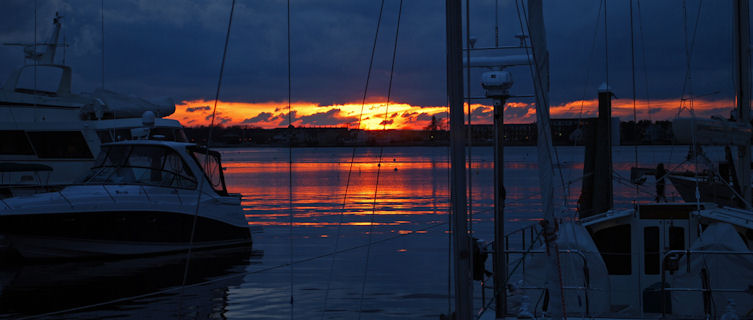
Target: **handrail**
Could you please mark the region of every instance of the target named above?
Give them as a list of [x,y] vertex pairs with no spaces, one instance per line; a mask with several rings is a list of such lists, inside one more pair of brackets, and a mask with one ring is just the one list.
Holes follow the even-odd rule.
[[[586,311],[585,316],[590,316],[589,290],[595,290],[590,287],[590,278],[588,274],[588,262],[584,253],[579,250],[573,249],[560,249],[558,253],[574,254],[578,255],[582,259],[584,267],[583,269],[584,277],[584,286],[566,286],[562,289],[583,290],[585,294],[585,303]],[[526,266],[523,260],[527,254],[541,254],[547,252],[544,250],[511,250],[507,249],[503,251],[505,255],[512,254],[522,254],[520,265]],[[507,277],[505,282],[507,283],[517,268],[516,266]],[[531,287],[522,287],[522,289],[545,289],[547,288]],[[488,306],[486,306],[477,314],[482,314]],[[500,290],[495,288],[495,291]],[[499,293],[496,291],[495,295]]]
[[697,254],[728,255],[753,255],[753,251],[735,251],[713,250],[692,250],[689,249],[685,250],[670,250],[664,253],[662,256],[660,268],[661,268],[661,300],[662,318],[666,315],[666,300],[665,295],[667,291],[700,292],[707,292],[711,293],[712,291],[723,292],[747,292],[747,290],[723,289],[699,288],[666,288],[666,272],[665,265],[668,257],[680,254],[686,254],[687,268],[687,272],[690,272],[690,254]]
[[[530,244],[527,250],[532,250],[533,246],[539,239],[541,232],[535,232],[538,224],[533,223],[518,229],[514,230],[506,235],[505,236],[505,246],[504,251],[508,251],[510,242],[509,237],[516,233],[521,233],[521,247],[526,248],[526,230],[529,230],[530,238]],[[507,253],[505,253],[505,263],[509,262],[509,257]],[[517,264],[511,273],[515,271],[520,264]],[[523,265],[523,274],[525,274],[525,264],[521,264]],[[537,235],[534,238],[534,233]],[[525,254],[521,257],[524,258]],[[509,279],[509,273],[507,276]]]

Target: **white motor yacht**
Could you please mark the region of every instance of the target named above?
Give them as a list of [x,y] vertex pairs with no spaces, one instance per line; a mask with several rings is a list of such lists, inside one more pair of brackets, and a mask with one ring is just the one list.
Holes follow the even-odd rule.
[[[41,191],[52,189],[69,184],[91,167],[102,143],[131,139],[131,129],[141,127],[144,121],[143,115],[148,112],[152,138],[174,141],[187,141],[182,125],[175,120],[161,118],[173,113],[176,107],[170,98],[157,104],[129,95],[125,95],[98,88],[92,93],[73,94],[71,90],[72,70],[70,66],[55,63],[55,50],[64,44],[58,43],[62,17],[55,15],[54,30],[49,40],[44,43],[7,43],[5,44],[23,46],[26,64],[15,70],[0,89],[0,171],[0,198],[26,193],[30,190]],[[38,179],[40,165],[45,166],[43,179]]]
[[122,256],[163,253],[186,250],[190,247],[195,249],[252,244],[252,240],[248,225],[242,213],[240,194],[229,194],[226,188],[219,153],[190,143],[147,140],[133,140],[104,144],[95,164],[80,182],[57,191],[10,198],[1,200],[0,219],[0,232],[8,238],[11,247],[27,258],[69,258],[95,256]]

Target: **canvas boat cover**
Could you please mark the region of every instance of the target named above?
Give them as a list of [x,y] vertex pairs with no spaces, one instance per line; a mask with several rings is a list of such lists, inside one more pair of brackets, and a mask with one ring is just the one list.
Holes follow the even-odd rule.
[[[556,242],[560,250],[559,269],[562,275],[563,294],[566,306],[567,315],[586,315],[595,316],[607,314],[610,310],[609,286],[609,279],[606,266],[588,231],[580,224],[569,222],[560,225],[558,238]],[[518,267],[510,282],[513,286],[518,285],[524,288],[530,288],[514,292],[510,298],[510,311],[516,315],[520,297],[524,293],[530,302],[530,307],[529,311],[533,313],[535,308],[536,315],[541,315],[543,304],[546,298],[545,289],[539,289],[549,287],[546,276],[548,259],[545,253],[536,253],[527,255],[525,262],[525,274],[522,267]],[[543,244],[538,251],[545,251]],[[569,249],[571,253],[561,252]],[[516,262],[510,263],[514,266]]]
[[[730,299],[735,302],[737,315],[741,318],[753,318],[753,254],[734,254],[742,252],[751,253],[732,225],[724,223],[714,223],[709,225],[691,247],[691,251],[728,251],[728,254],[713,254],[693,253],[690,257],[690,268],[688,272],[687,257],[679,259],[679,269],[669,278],[671,288],[686,288],[691,289],[710,288],[712,293],[704,295],[701,291],[675,291],[671,293],[672,307],[672,313],[679,316],[702,317],[708,312],[714,318],[719,318],[725,313]],[[734,290],[738,292],[722,292],[722,290]]]
[[132,95],[128,95],[106,90],[100,88],[88,95],[100,103],[90,104],[81,109],[85,113],[96,113],[98,118],[102,117],[102,114],[107,113],[112,114],[114,118],[140,118],[145,111],[152,111],[158,117],[165,117],[175,113],[175,104],[171,99],[167,98],[157,102],[152,102]]

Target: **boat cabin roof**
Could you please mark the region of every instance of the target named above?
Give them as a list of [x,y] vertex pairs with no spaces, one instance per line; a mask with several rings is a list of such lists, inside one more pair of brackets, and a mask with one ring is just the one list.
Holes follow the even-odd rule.
[[222,170],[220,153],[197,145],[193,143],[157,140],[129,140],[103,144],[102,151],[90,173],[83,180],[85,184],[97,183],[106,184],[140,184],[193,189],[197,187],[198,181],[205,181],[220,195],[228,195]]

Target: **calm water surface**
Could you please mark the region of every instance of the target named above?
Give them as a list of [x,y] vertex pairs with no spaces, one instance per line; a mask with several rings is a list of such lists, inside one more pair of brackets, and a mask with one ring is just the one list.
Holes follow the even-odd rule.
[[[289,150],[282,148],[243,148],[222,150],[229,192],[243,193],[244,212],[254,231],[254,248],[201,252],[192,256],[186,287],[180,286],[185,265],[185,255],[118,260],[36,264],[0,263],[0,310],[2,318],[34,317],[68,319],[134,318],[219,319],[291,319],[291,309],[294,318],[345,319],[357,318],[372,319],[436,318],[449,308],[448,160],[446,147],[394,147],[390,148],[341,148],[308,148],[292,150],[293,165],[288,164]],[[533,223],[541,217],[535,147],[513,147],[505,149],[506,229],[510,230]],[[491,218],[493,165],[491,147],[474,147],[472,151],[472,199],[473,229],[476,237],[489,240],[492,232]],[[579,192],[583,163],[583,149],[579,147],[560,147],[554,181],[559,213],[572,216]],[[653,177],[638,189],[627,182],[636,154],[633,147],[618,147],[614,149],[616,206],[628,206],[634,201],[651,201],[654,197]],[[684,163],[687,147],[643,146],[638,149],[639,166],[654,168],[659,161],[674,169],[693,169],[693,163]],[[709,149],[706,154],[713,159],[723,159],[723,150]],[[668,198],[680,200],[673,189],[668,187]],[[291,287],[295,303],[290,305]]]

